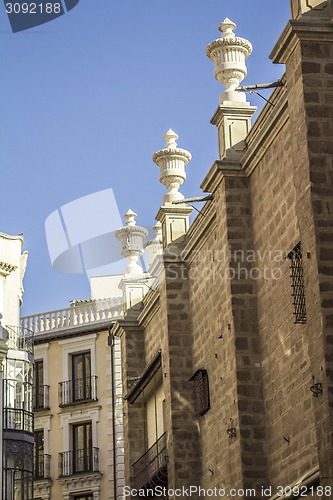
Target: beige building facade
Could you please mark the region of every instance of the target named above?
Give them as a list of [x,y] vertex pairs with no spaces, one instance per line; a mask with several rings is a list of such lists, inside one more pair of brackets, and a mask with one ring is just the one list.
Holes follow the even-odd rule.
[[35,421],[34,478],[34,499],[39,500],[60,499],[94,500],[120,497],[124,480],[122,417],[120,339],[111,339],[109,331],[116,318],[122,316],[122,300],[115,298],[111,301],[97,299],[73,302],[67,309],[21,318],[21,324],[34,330],[34,382],[33,405]]

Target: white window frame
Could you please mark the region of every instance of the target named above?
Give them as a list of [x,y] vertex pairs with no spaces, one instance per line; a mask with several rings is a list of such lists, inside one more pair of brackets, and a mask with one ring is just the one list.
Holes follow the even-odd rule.
[[91,355],[91,376],[96,376],[96,341],[98,337],[97,333],[91,334],[62,340],[58,341],[59,344],[62,348],[62,381],[67,381],[72,379],[70,356],[77,353],[88,351],[90,351]]

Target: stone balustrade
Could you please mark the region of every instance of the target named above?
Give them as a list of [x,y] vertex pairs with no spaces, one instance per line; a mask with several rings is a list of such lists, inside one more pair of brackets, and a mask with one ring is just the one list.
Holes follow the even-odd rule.
[[34,332],[34,335],[64,330],[71,328],[79,328],[93,323],[96,324],[104,322],[108,320],[116,320],[123,317],[123,298],[99,300],[77,303],[68,308],[27,316],[21,318],[21,329],[25,329]]

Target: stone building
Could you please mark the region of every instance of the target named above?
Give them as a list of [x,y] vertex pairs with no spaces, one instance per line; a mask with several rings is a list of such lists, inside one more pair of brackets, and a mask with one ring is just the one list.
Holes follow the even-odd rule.
[[[186,496],[185,489],[192,487],[193,498],[209,498],[213,489],[224,490],[226,498],[289,498],[290,486],[297,488],[293,497],[333,498],[333,250],[332,246],[333,180],[333,11],[331,2],[291,0],[292,16],[270,56],[275,64],[285,64],[286,70],[251,129],[250,121],[256,109],[246,100],[247,94],[236,90],[246,74],[245,60],[252,51],[250,42],[235,35],[235,24],[227,18],[220,26],[221,36],[207,47],[207,55],[215,63],[215,76],[225,87],[212,120],[218,131],[219,157],[209,170],[201,186],[206,199],[191,227],[188,220],[192,209],[177,189],[185,179],[185,167],[191,158],[189,152],[178,147],[176,134],[170,131],[165,135],[166,145],[152,157],[160,169],[160,180],[169,188],[156,217],[162,226],[164,257],[159,256],[159,237],[149,243],[153,258],[148,273],[136,268],[127,270],[121,284],[124,295],[126,316],[115,323],[112,333],[121,338],[124,397],[124,423],[126,495],[134,497],[138,489],[145,489],[147,497],[173,498]],[[134,242],[133,228],[126,224],[129,244],[136,256],[140,254],[144,235],[140,228]]]
[[2,500],[27,500],[32,498],[33,478],[33,415],[32,410],[33,344],[32,331],[20,328],[19,317],[19,310],[22,303],[23,289],[23,281],[27,260],[27,252],[22,252],[23,236],[11,236],[0,232],[0,486]]

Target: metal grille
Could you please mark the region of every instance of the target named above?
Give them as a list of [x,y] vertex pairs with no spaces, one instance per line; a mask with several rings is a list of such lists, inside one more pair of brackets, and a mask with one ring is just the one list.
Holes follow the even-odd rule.
[[190,379],[193,383],[194,401],[194,405],[195,411],[198,416],[202,416],[205,412],[206,413],[210,408],[209,385],[208,374],[205,369],[198,369]]
[[98,457],[98,453],[99,449],[95,447],[93,448],[78,449],[61,453],[59,453],[59,477],[67,476],[84,473],[97,472],[99,471]]
[[307,319],[306,314],[305,292],[302,259],[302,253],[301,244],[300,241],[288,255],[289,260],[290,258],[291,281],[293,302],[295,319],[295,324],[305,324]]
[[34,479],[36,480],[49,479],[50,477],[50,460],[51,456],[49,454],[45,454],[41,451],[35,453],[34,460]]
[[35,386],[34,384],[33,389],[33,411],[37,410],[48,409],[49,407],[49,386],[47,385]]
[[83,378],[66,381],[59,383],[59,406],[69,405],[81,402],[93,401],[97,401],[97,376],[92,376]]

